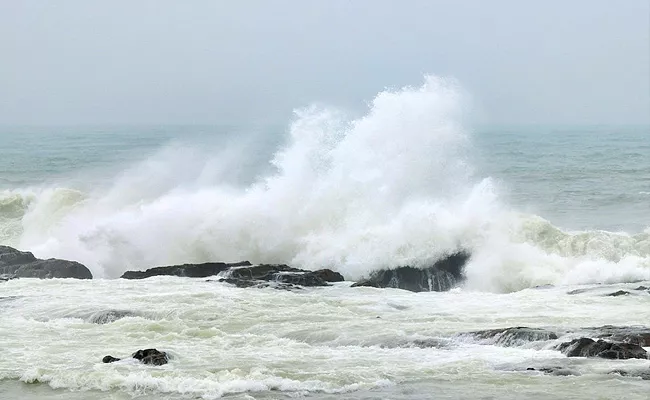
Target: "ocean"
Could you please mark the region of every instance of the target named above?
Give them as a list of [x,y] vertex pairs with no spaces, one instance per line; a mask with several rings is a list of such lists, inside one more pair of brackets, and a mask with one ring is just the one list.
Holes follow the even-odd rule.
[[[36,257],[73,259],[89,267],[95,278],[91,281],[18,279],[0,283],[0,399],[424,399],[647,399],[650,381],[611,372],[617,370],[649,370],[650,360],[615,360],[566,357],[554,347],[593,326],[647,326],[650,322],[650,294],[633,289],[650,281],[650,126],[475,126],[465,121],[464,101],[454,86],[430,76],[421,87],[380,92],[363,114],[323,107],[300,108],[285,125],[257,125],[246,122],[227,126],[3,126],[0,131],[0,243],[35,253]],[[342,273],[347,280],[328,287],[290,291],[233,287],[204,279],[157,277],[139,281],[117,279],[123,272],[171,264],[243,260],[259,263],[284,263],[308,269],[327,267]],[[471,252],[464,284],[447,292],[414,293],[396,289],[350,288],[351,283],[378,269],[404,265],[421,266],[462,248]],[[472,338],[466,332],[519,326],[540,327],[564,333],[558,339],[505,346]],[[150,346],[169,352],[170,363],[158,368],[130,361],[102,364],[104,355],[124,356]],[[112,310],[126,310],[132,315],[104,324],[93,323],[93,316]],[[572,372],[561,377],[539,371],[550,367]],[[623,297],[604,296],[619,289],[632,293]]]

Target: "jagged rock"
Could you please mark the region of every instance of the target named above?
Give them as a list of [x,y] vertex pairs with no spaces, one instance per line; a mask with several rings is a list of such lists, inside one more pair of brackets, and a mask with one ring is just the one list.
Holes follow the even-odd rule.
[[345,280],[342,274],[336,272],[329,269],[321,269],[313,272],[313,274],[317,276],[326,282],[341,282]]
[[606,339],[613,342],[620,342],[633,344],[645,347],[650,346],[650,328],[639,326],[619,327],[608,325],[600,327],[586,329],[585,332],[589,333],[593,337]]
[[265,282],[273,282],[277,288],[287,289],[296,286],[328,286],[328,284],[321,276],[321,271],[312,272],[290,267],[286,265],[265,264],[247,267],[238,267],[229,269],[219,281],[233,284],[239,287],[266,287],[270,286]]
[[105,324],[113,322],[125,317],[133,316],[137,316],[137,314],[131,311],[125,310],[108,310],[104,311],[100,311],[93,314],[89,317],[89,322],[97,324]]
[[157,276],[172,276],[187,277],[202,278],[217,275],[222,272],[226,271],[232,267],[247,266],[252,265],[247,261],[243,261],[241,262],[228,264],[223,262],[194,264],[188,264],[156,267],[148,269],[144,271],[127,271],[120,277],[126,279],[142,279]]
[[43,279],[56,278],[92,279],[92,274],[88,268],[78,262],[58,259],[50,259],[44,260],[36,258],[31,252],[23,252],[8,246],[0,246],[0,274],[5,275],[22,278],[39,278]]
[[615,292],[607,294],[604,296],[616,297],[621,296],[630,295],[630,292],[625,291],[621,290]]
[[407,266],[390,269],[375,271],[366,279],[353,284],[352,287],[367,286],[381,288],[398,288],[408,290],[415,292],[428,291],[445,291],[450,289],[456,285],[464,279],[463,270],[466,263],[470,257],[469,253],[465,252],[459,252],[448,256],[436,262],[430,266],[422,268],[418,268]]
[[647,359],[649,354],[639,345],[627,343],[615,343],[602,340],[595,341],[589,338],[581,338],[560,344],[557,349],[569,357],[597,357],[611,359],[625,359],[634,358]]
[[154,365],[162,365],[167,364],[168,360],[167,354],[165,352],[161,352],[156,349],[147,349],[143,350],[139,350],[131,356],[136,359],[145,364]]
[[110,363],[118,361],[122,360],[121,359],[113,357],[109,355],[103,357],[102,362],[105,363]]
[[466,336],[468,335],[483,341],[488,341],[492,344],[506,347],[521,346],[529,342],[555,340],[559,338],[556,333],[540,328],[516,327],[512,327],[510,328],[506,328],[471,332],[461,336]]

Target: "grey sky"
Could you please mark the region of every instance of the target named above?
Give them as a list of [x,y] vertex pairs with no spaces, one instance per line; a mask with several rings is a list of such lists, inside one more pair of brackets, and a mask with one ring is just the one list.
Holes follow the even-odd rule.
[[242,121],[285,122],[292,109],[316,101],[347,107],[360,107],[382,88],[421,83],[424,72],[455,77],[471,95],[475,105],[474,116],[478,121],[496,123],[650,123],[650,8],[648,0],[528,0],[444,0],[196,1],[24,1],[0,0],[0,124],[159,123],[236,123]]

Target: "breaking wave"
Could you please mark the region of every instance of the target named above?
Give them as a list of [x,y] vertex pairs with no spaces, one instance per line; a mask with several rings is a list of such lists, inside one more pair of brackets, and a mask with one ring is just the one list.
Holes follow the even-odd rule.
[[290,126],[286,144],[275,152],[272,162],[273,171],[244,186],[226,183],[246,156],[232,147],[208,150],[189,145],[172,145],[115,176],[108,188],[85,193],[67,188],[32,188],[0,192],[0,241],[33,252],[38,256],[74,259],[87,265],[96,277],[115,278],[126,270],[176,263],[214,261],[283,262],[308,268],[329,267],[340,271],[349,279],[357,279],[374,269],[427,263],[465,247],[474,254],[467,270],[469,290],[511,291],[542,284],[609,282],[650,279],[650,233],[565,232],[538,216],[518,214],[499,201],[498,188],[489,177],[477,177],[470,164],[470,140],[461,123],[465,100],[454,83],[429,75],[422,86],[383,91],[376,96],[365,115],[350,119],[337,110],[314,107],[298,110]]

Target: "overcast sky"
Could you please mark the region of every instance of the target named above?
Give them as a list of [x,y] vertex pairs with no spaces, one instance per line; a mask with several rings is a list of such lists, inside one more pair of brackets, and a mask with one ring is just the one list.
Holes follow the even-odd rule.
[[456,78],[473,97],[475,119],[482,122],[527,124],[548,123],[650,123],[650,0],[357,0],[117,1],[28,1],[0,0],[0,124],[173,123],[238,123],[244,121],[283,122],[293,109],[315,101],[359,109],[381,88],[421,83],[424,72]]

